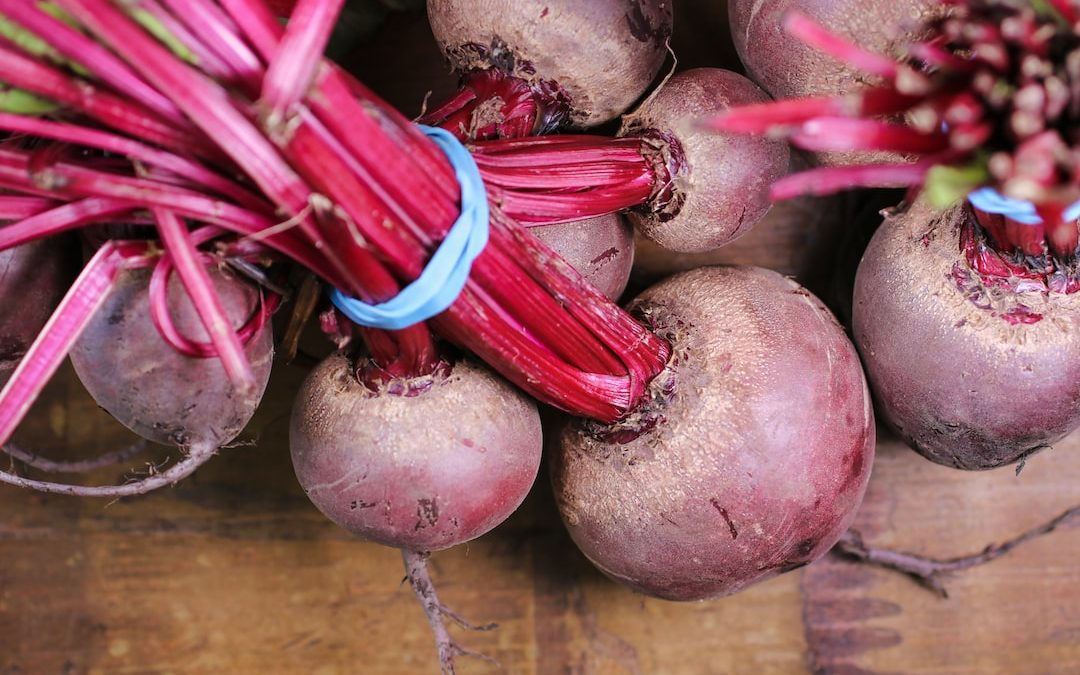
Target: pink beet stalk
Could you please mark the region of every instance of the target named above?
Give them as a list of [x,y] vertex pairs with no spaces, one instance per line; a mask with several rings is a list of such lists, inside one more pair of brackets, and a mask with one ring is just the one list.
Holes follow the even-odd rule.
[[259,59],[236,33],[236,28],[227,15],[212,0],[161,0],[182,21],[194,30],[206,48],[212,51],[226,62],[238,81],[244,82],[253,77],[261,67]]
[[199,259],[189,231],[173,212],[163,209],[155,209],[154,214],[159,232],[186,290],[189,294],[230,380],[242,395],[251,395],[255,392],[256,380],[243,348],[241,341],[231,326],[210,279]]
[[263,80],[262,102],[268,108],[266,125],[274,130],[286,122],[290,110],[300,101],[311,84],[320,63],[319,57],[325,49],[337,18],[344,4],[344,0],[299,0],[291,15],[284,38],[280,43]]
[[0,12],[37,35],[51,35],[50,46],[73,63],[92,63],[96,75],[105,83],[120,91],[178,126],[187,126],[187,121],[174,104],[135,75],[130,69],[107,50],[89,37],[38,8],[36,4],[19,0],[0,0]]

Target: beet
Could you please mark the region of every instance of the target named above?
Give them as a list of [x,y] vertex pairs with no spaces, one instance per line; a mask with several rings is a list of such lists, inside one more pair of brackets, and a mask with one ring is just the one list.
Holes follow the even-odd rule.
[[558,253],[590,283],[611,299],[617,299],[625,289],[634,263],[634,243],[633,230],[619,213],[568,223],[534,227],[529,230]]
[[667,54],[665,45],[672,28],[671,3],[660,0],[520,0],[513,2],[496,2],[492,0],[427,0],[428,14],[434,35],[455,68],[464,72],[496,67],[569,101],[571,124],[582,127],[594,126],[617,117],[644,93],[656,75]]
[[855,350],[827,309],[802,287],[774,272],[758,268],[717,267],[682,273],[644,292],[630,308],[674,344],[669,370],[652,383],[652,404],[621,423],[607,427],[575,421],[562,432],[551,472],[561,514],[576,544],[605,574],[642,592],[669,599],[688,600],[723,596],[814,560],[828,551],[849,525],[864,493],[874,453],[874,421],[869,396]]
[[671,194],[651,201],[647,211],[631,211],[630,218],[640,233],[664,247],[678,252],[700,252],[714,249],[739,237],[768,212],[771,205],[768,194],[770,185],[786,173],[789,161],[787,144],[758,137],[721,134],[695,128],[694,121],[733,106],[765,102],[769,98],[757,86],[737,73],[720,69],[702,68],[680,73],[669,80],[635,112],[625,117],[620,135],[641,135],[657,158],[669,171]]
[[[201,449],[218,448],[236,438],[253,415],[268,382],[273,356],[272,332],[264,326],[251,340],[245,350],[257,380],[257,390],[249,397],[236,392],[218,358],[192,358],[179,353],[162,338],[150,317],[149,271],[123,272],[107,299],[71,351],[71,360],[77,375],[97,403],[128,428],[146,439],[167,445]],[[209,271],[226,313],[235,328],[242,326],[258,307],[259,292],[249,283],[210,267]],[[177,329],[191,340],[205,342],[209,338],[177,275],[170,278],[168,295],[170,312]]]
[[[986,276],[972,266],[961,239],[965,229],[974,237],[973,213],[964,205],[943,213],[919,202],[887,219],[872,239],[857,272],[854,300],[854,333],[883,419],[916,450],[937,463],[964,469],[988,469],[1013,463],[1049,445],[1080,425],[1080,295],[1050,291],[1037,279]],[[990,256],[981,243],[968,243]]]
[[[936,0],[898,0],[894,2],[867,2],[860,0],[730,0],[728,5],[732,35],[739,55],[752,79],[776,99],[846,94],[878,82],[859,70],[789,35],[782,26],[784,17],[789,11],[798,10],[830,31],[875,53],[900,59],[904,57],[906,46],[921,36],[921,22],[941,13],[943,5]],[[902,153],[883,151],[814,152],[815,162],[828,166],[905,161]]]
[[[764,217],[745,235],[717,249],[698,253],[679,253],[668,250],[643,237],[637,237],[632,283],[642,289],[678,272],[711,265],[738,264],[765,267],[791,277],[834,307],[831,296],[827,297],[838,251],[852,226],[852,215],[855,211],[854,193],[824,196],[802,196],[775,203]],[[801,153],[792,153],[791,171],[809,168]],[[843,304],[850,307],[850,288],[858,258],[851,267],[848,292]]]
[[751,78],[777,99],[848,93],[866,83],[865,76],[859,71],[789,35],[783,27],[783,18],[789,11],[798,10],[832,32],[875,53],[902,59],[905,46],[918,37],[916,31],[922,21],[940,12],[942,5],[936,0],[894,0],[890,2],[867,2],[863,0],[729,0],[728,5],[732,35],[739,55]]
[[77,250],[72,241],[65,237],[39,240],[0,252],[0,304],[4,308],[0,315],[0,385],[6,379],[35,339],[70,286],[76,275],[78,261]]
[[298,394],[292,416],[290,446],[297,478],[312,502],[329,518],[346,530],[383,544],[416,552],[444,549],[484,534],[508,517],[523,501],[537,475],[542,443],[539,415],[534,403],[491,372],[468,361],[458,361],[451,372],[384,385],[376,391],[358,381],[352,361],[340,351],[326,359],[310,373]]

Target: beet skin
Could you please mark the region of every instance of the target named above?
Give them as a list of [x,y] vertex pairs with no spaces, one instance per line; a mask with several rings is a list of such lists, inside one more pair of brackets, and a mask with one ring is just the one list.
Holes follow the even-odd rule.
[[313,369],[296,397],[290,432],[290,446],[296,477],[313,503],[329,518],[348,531],[389,546],[416,551],[441,550],[483,535],[508,517],[524,500],[538,473],[542,442],[539,414],[534,403],[497,376],[467,361],[458,361],[450,374],[418,378],[406,384],[419,392],[407,397],[383,389],[377,392],[358,382],[351,359],[338,352]]
[[543,0],[427,0],[428,15],[434,35],[451,62],[461,71],[496,67],[532,83],[546,82],[543,88],[559,90],[569,98],[571,123],[588,128],[615,118],[633,104],[650,85],[668,54],[666,44],[672,28],[671,3],[661,0]]
[[[653,382],[653,401],[620,428],[571,423],[562,433],[552,470],[553,485],[563,518],[577,546],[607,575],[641,592],[673,600],[692,600],[723,596],[816,559],[828,551],[850,524],[866,487],[874,452],[874,425],[870,398],[855,350],[828,310],[802,287],[776,273],[758,268],[705,268],[680,274],[645,291],[630,307],[673,343],[674,354],[669,369]],[[657,424],[632,440],[625,433],[635,422],[647,429],[651,419]]]
[[78,270],[77,248],[64,236],[29,243],[0,252],[0,376],[0,386],[17,365],[48,320],[74,279]]
[[[257,389],[250,397],[237,393],[218,358],[191,358],[175,350],[160,335],[151,318],[149,298],[149,271],[124,272],[70,354],[77,375],[98,404],[135,433],[155,442],[190,448],[217,448],[231,441],[242,431],[255,412],[268,381],[273,358],[273,337],[268,326],[261,328],[244,349],[256,377]],[[241,327],[258,307],[259,291],[247,282],[210,267],[209,271],[226,313],[235,329]],[[177,275],[172,276],[169,283],[169,311],[178,330],[193,341],[206,342],[209,337]]]
[[1051,292],[1030,280],[985,278],[972,268],[960,247],[961,228],[971,226],[972,213],[962,205],[942,213],[919,201],[905,211],[887,219],[874,236],[860,264],[854,289],[854,334],[882,416],[913,448],[937,463],[964,469],[988,469],[1016,462],[1058,440],[1080,424],[1080,295]]

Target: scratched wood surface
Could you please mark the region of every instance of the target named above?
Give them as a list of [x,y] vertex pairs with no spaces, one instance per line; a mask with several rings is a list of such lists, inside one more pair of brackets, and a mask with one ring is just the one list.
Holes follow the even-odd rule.
[[[290,394],[304,374],[302,368],[278,365],[266,403],[240,446],[226,451],[177,488],[117,503],[43,496],[0,487],[0,674],[162,673],[387,674],[438,672],[426,621],[405,585],[397,552],[352,538],[329,524],[306,500],[291,474],[286,438]],[[476,622],[497,621],[498,629],[483,633],[455,632],[465,645],[497,659],[502,666],[466,659],[459,664],[463,674],[750,673],[989,673],[1080,673],[1080,527],[1066,527],[994,562],[950,579],[951,599],[941,600],[902,576],[830,558],[727,599],[681,605],[641,597],[606,580],[578,554],[562,529],[543,478],[521,510],[487,537],[433,557],[433,572],[445,602]],[[971,475],[931,465],[889,437],[882,438],[866,501],[855,523],[869,543],[943,557],[969,553],[1047,520],[1080,499],[1080,435],[1031,459],[1019,478],[1009,469]],[[827,295],[843,228],[832,224],[809,226],[806,218],[772,218],[733,247],[703,258],[664,255],[643,244],[635,284],[702,261],[764,264],[795,276]],[[130,437],[92,403],[65,369],[20,432],[20,442],[62,457],[88,457],[130,441]],[[710,64],[709,38],[722,29],[722,3],[678,3],[682,65]],[[413,19],[388,26],[384,51],[426,36]],[[432,81],[419,77],[408,85],[422,96]],[[113,482],[119,474],[101,470],[90,479]],[[378,50],[356,61],[380,64]]]

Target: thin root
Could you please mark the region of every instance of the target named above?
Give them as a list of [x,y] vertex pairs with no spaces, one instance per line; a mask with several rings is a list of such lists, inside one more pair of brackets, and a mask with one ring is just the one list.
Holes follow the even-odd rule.
[[212,447],[205,447],[192,450],[184,459],[162,472],[153,472],[145,478],[120,485],[106,486],[83,486],[28,479],[0,469],[0,483],[31,489],[46,493],[86,497],[95,497],[118,498],[145,494],[157,489],[172,485],[189,476],[206,462],[217,452],[218,448]]
[[49,459],[15,444],[10,444],[0,447],[0,451],[17,461],[30,467],[48,473],[84,473],[126,462],[145,451],[148,446],[148,441],[140,440],[128,446],[91,459],[76,461],[57,461]]
[[455,675],[454,660],[456,656],[468,656],[481,659],[498,666],[499,662],[491,657],[464,647],[451,637],[444,622],[444,618],[448,618],[459,625],[470,630],[486,631],[495,628],[497,624],[474,625],[468,622],[440,602],[429,574],[427,563],[430,553],[411,551],[403,549],[402,553],[406,572],[406,577],[423,608],[434,635],[439,656],[441,672],[445,675]]
[[832,552],[843,557],[897,571],[906,575],[943,598],[949,597],[942,576],[991,562],[1023,544],[1052,532],[1080,514],[1080,505],[1075,505],[1049,521],[1000,544],[992,544],[976,554],[941,560],[904,552],[867,546],[863,541],[860,533],[854,530],[847,531],[833,548]]

